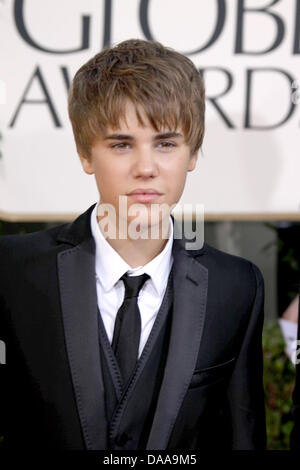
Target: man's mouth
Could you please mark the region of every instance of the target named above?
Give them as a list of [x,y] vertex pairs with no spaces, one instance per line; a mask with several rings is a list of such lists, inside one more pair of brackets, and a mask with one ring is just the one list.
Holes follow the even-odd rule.
[[144,203],[149,203],[154,201],[160,197],[163,194],[158,191],[152,188],[144,189],[146,188],[138,188],[127,194],[127,195],[137,202]]

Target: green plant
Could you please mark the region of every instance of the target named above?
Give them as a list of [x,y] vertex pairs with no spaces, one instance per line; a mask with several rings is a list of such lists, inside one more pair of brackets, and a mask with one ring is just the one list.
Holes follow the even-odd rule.
[[289,449],[289,439],[291,430],[293,426],[293,420],[291,412],[292,406],[292,394],[294,386],[295,374],[295,367],[285,352],[285,343],[281,333],[280,327],[277,321],[265,323],[263,331],[264,376],[265,401],[266,406],[267,441],[269,450],[284,450]]

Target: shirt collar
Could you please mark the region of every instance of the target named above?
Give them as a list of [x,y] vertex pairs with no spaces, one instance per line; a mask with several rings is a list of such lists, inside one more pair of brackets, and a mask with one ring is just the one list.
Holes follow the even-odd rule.
[[158,255],[145,265],[134,268],[130,267],[111,245],[106,240],[99,227],[97,219],[98,202],[95,206],[91,214],[91,229],[94,239],[96,247],[95,259],[95,264],[96,276],[101,283],[105,292],[108,292],[119,280],[124,273],[139,275],[144,273],[148,274],[158,295],[162,295],[170,272],[173,260],[172,254],[173,238],[173,223],[170,216],[169,223],[170,236],[163,250]]

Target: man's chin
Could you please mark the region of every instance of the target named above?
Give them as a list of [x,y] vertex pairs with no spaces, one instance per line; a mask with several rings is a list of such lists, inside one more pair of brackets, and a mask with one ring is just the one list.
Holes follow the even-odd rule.
[[102,204],[98,211],[98,220],[102,233],[109,238],[130,239],[136,240],[141,239],[156,239],[167,238],[169,229],[169,217],[172,208],[165,204],[134,204],[130,205],[124,204],[116,208],[114,205]]
[[169,214],[165,215],[161,214],[153,216],[153,215],[149,209],[149,212],[141,214],[137,216],[130,216],[130,215],[126,218],[120,218],[119,221],[120,221],[119,228],[121,229],[123,225],[123,234],[126,229],[128,238],[135,240],[140,239],[156,239],[167,238],[169,230]]

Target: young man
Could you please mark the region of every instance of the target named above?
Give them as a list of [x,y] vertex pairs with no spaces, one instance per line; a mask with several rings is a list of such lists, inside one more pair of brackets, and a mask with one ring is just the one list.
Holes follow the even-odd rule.
[[[11,448],[108,449],[116,450],[157,449],[263,449],[265,445],[265,425],[261,336],[263,320],[263,279],[257,267],[248,261],[221,252],[205,244],[195,249],[186,249],[186,240],[174,237],[176,224],[169,213],[183,192],[187,172],[194,169],[204,133],[204,89],[201,76],[188,58],[155,42],[129,40],[98,54],[79,69],[74,78],[69,97],[69,112],[78,151],[84,171],[95,175],[100,200],[71,223],[33,234],[2,237],[0,241],[0,332],[8,350],[5,371],[4,396],[0,403],[5,447]],[[164,209],[152,217],[151,209],[156,205]]]

